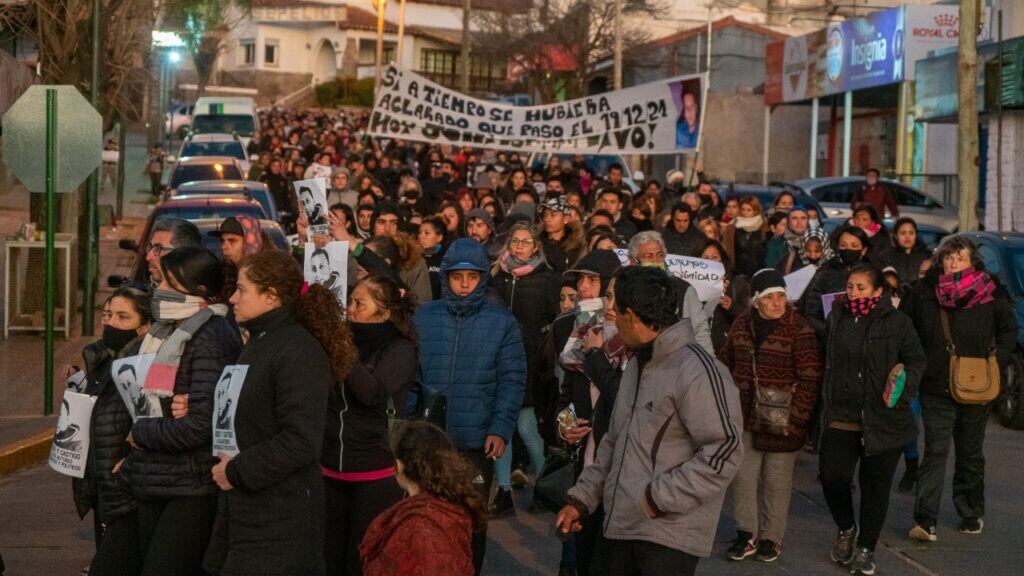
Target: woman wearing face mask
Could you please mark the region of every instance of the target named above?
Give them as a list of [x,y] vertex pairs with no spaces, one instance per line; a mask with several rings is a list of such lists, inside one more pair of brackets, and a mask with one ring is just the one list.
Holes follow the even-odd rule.
[[753,196],[740,197],[739,216],[722,230],[722,243],[725,248],[729,260],[734,263],[735,273],[749,276],[764,267],[765,251],[765,241],[769,233],[768,223],[762,215],[761,203]]
[[736,319],[720,356],[722,362],[730,371],[740,394],[744,423],[743,442],[744,454],[740,469],[732,484],[732,496],[738,529],[737,536],[727,553],[729,560],[739,561],[754,555],[757,561],[771,562],[779,558],[789,510],[793,471],[797,453],[804,443],[822,374],[822,363],[814,330],[787,304],[785,279],[781,273],[773,269],[762,269],[751,278],[754,308]]
[[851,267],[866,261],[871,244],[865,232],[857,227],[847,225],[838,230],[838,244],[839,250],[837,255],[819,264],[818,268],[797,304],[797,310],[815,329],[820,341],[824,341],[825,331],[825,314],[822,302],[822,296],[841,292],[845,289],[846,276]]
[[855,209],[849,223],[864,230],[871,242],[871,248],[869,252],[874,262],[884,262],[887,258],[892,245],[889,233],[873,206],[866,204],[862,204]]
[[887,254],[886,263],[894,267],[903,285],[912,285],[919,277],[919,272],[922,262],[932,257],[932,253],[919,237],[916,223],[912,218],[904,217],[897,220],[894,226],[893,247]]
[[139,569],[137,537],[138,527],[134,500],[124,477],[120,475],[122,461],[129,449],[126,439],[132,427],[132,418],[115,386],[110,369],[113,360],[136,354],[142,338],[150,326],[151,311],[148,293],[131,287],[121,287],[114,292],[105,307],[110,316],[105,318],[102,339],[83,350],[87,379],[83,393],[96,397],[90,422],[90,446],[83,479],[73,479],[74,500],[79,514],[82,519],[89,510],[93,511],[97,550],[88,572],[95,575],[137,574]]
[[245,368],[233,418],[236,454],[218,453],[218,462],[208,469],[218,491],[216,521],[202,569],[214,574],[262,574],[316,575],[324,573],[324,487],[320,462],[328,393],[334,383],[343,381],[355,359],[351,336],[341,317],[343,311],[334,295],[318,284],[304,286],[301,269],[295,260],[280,252],[264,252],[249,256],[241,263],[237,289],[230,299],[239,322],[251,335],[234,368]]
[[[236,362],[241,346],[238,332],[225,317],[228,307],[218,301],[225,280],[221,263],[206,250],[199,248],[178,248],[164,255],[160,261],[163,279],[151,299],[154,322],[140,348],[141,353],[156,352],[143,387],[145,393],[161,399],[163,417],[137,419],[127,439],[132,448],[124,463],[134,496],[138,499],[139,548],[143,574],[193,574],[199,571],[210,535],[217,504],[217,488],[208,471],[216,460],[211,453],[213,397],[215,386],[225,366]],[[188,395],[189,411],[183,418],[171,417],[171,394]]]
[[[991,404],[959,404],[950,394],[950,344],[958,357],[986,358],[993,347],[1000,366],[1005,366],[1016,348],[1017,322],[1013,307],[1004,289],[986,270],[975,245],[968,239],[957,236],[944,243],[935,254],[932,266],[905,301],[905,306],[921,339],[928,360],[921,386],[920,404],[925,433],[924,457],[918,469],[914,515],[915,525],[909,536],[918,541],[933,542],[938,539],[936,528],[942,497],[951,438],[955,446],[953,501],[961,522],[959,529],[962,534],[978,534],[982,532],[985,509],[984,480],[985,473],[984,438]],[[943,322],[948,326],[948,338]]]
[[[827,331],[828,337],[821,420],[822,431],[819,464],[819,474],[826,501],[839,531],[830,555],[832,561],[846,566],[852,575],[865,576],[875,573],[873,553],[885,521],[892,482],[904,445],[917,434],[917,428],[910,406],[925,368],[926,359],[910,318],[894,309],[885,291],[881,272],[871,265],[858,265],[851,269],[844,294],[838,298],[828,318]],[[857,467],[860,499],[859,522],[854,513],[852,485]]]
[[[517,223],[512,226],[504,249],[498,257],[492,269],[491,284],[519,322],[527,363],[526,388],[515,428],[525,444],[535,474],[539,474],[544,464],[544,443],[537,428],[551,424],[544,419],[556,399],[555,391],[541,387],[538,376],[541,371],[541,344],[544,328],[553,322],[558,313],[558,279],[546,261],[540,237],[536,229],[525,223]],[[490,511],[494,517],[514,512],[511,488],[512,446],[495,462],[495,475],[499,488]]]
[[321,463],[325,486],[326,516],[324,551],[328,575],[361,575],[358,548],[367,528],[374,518],[402,497],[402,491],[395,479],[394,460],[388,445],[389,427],[402,414],[408,389],[417,376],[417,350],[411,320],[414,305],[410,296],[402,293],[395,282],[381,275],[370,275],[359,281],[352,293],[347,318],[359,358],[341,385],[332,387],[328,399]]

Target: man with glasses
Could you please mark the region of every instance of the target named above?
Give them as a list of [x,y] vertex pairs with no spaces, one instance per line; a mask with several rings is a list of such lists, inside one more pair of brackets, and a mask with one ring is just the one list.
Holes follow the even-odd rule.
[[178,248],[189,247],[203,248],[200,231],[192,222],[178,218],[164,218],[154,222],[146,248],[145,257],[150,276],[150,281],[154,286],[162,282],[162,275],[160,267],[160,260],[162,256]]

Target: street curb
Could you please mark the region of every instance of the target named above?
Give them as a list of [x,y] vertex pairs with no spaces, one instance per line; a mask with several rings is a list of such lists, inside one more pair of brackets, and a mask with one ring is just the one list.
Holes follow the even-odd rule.
[[50,447],[54,437],[54,431],[49,430],[0,447],[0,477],[7,475],[16,470],[47,460],[50,452]]

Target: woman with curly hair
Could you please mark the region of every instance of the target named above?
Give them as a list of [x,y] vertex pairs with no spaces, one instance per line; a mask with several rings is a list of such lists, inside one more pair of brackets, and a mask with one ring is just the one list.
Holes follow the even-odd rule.
[[[236,291],[231,299],[237,321],[251,334],[234,369],[246,367],[233,418],[234,454],[218,453],[219,462],[210,471],[220,491],[214,530],[203,566],[208,572],[226,575],[274,572],[295,575],[323,575],[324,486],[319,466],[329,391],[335,383],[344,381],[356,359],[352,336],[343,320],[339,300],[321,285],[304,285],[302,272],[295,259],[277,251],[247,255],[240,267]],[[217,387],[230,383],[230,379],[222,378]]]
[[396,480],[409,496],[388,509],[372,522],[360,547],[364,576],[379,576],[401,574],[407,576],[468,576],[474,573],[470,543],[472,532],[486,522],[481,491],[473,483],[477,469],[460,455],[440,428],[423,421],[411,421],[400,426],[392,442],[392,448],[396,461]]
[[394,459],[388,444],[389,428],[395,420],[417,375],[417,355],[415,333],[410,322],[415,304],[410,293],[403,293],[395,282],[386,276],[372,274],[359,281],[352,292],[347,319],[360,358],[341,385],[332,388],[329,395],[321,461],[326,495],[325,555],[328,575],[361,575],[358,547],[372,519],[401,498],[402,491],[395,479]]

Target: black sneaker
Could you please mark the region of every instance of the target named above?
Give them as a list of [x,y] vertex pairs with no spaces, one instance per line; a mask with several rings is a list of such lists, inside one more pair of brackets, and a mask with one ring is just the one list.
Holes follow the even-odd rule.
[[848,564],[850,574],[856,576],[874,576],[876,568],[873,559],[873,552],[866,548],[860,547],[854,552],[853,556]]
[[727,551],[727,559],[735,561],[741,561],[757,553],[758,548],[753,538],[753,534],[748,532],[738,531],[736,537]]
[[847,530],[840,530],[838,533],[832,549],[830,555],[831,560],[836,563],[845,564],[849,563],[854,554],[854,545],[857,533],[857,528],[855,526]]
[[512,497],[512,491],[509,489],[503,489],[499,488],[496,494],[493,502],[489,509],[490,517],[497,518],[514,513],[515,509]]
[[773,541],[765,539],[763,539],[758,542],[756,555],[754,559],[763,562],[772,562],[778,559],[781,552],[781,545]]
[[966,518],[962,520],[960,527],[960,532],[963,534],[981,534],[984,526],[984,521],[980,518]]
[[938,540],[935,525],[925,525],[918,523],[913,527],[909,533],[909,537],[914,540],[922,542],[935,542]]

